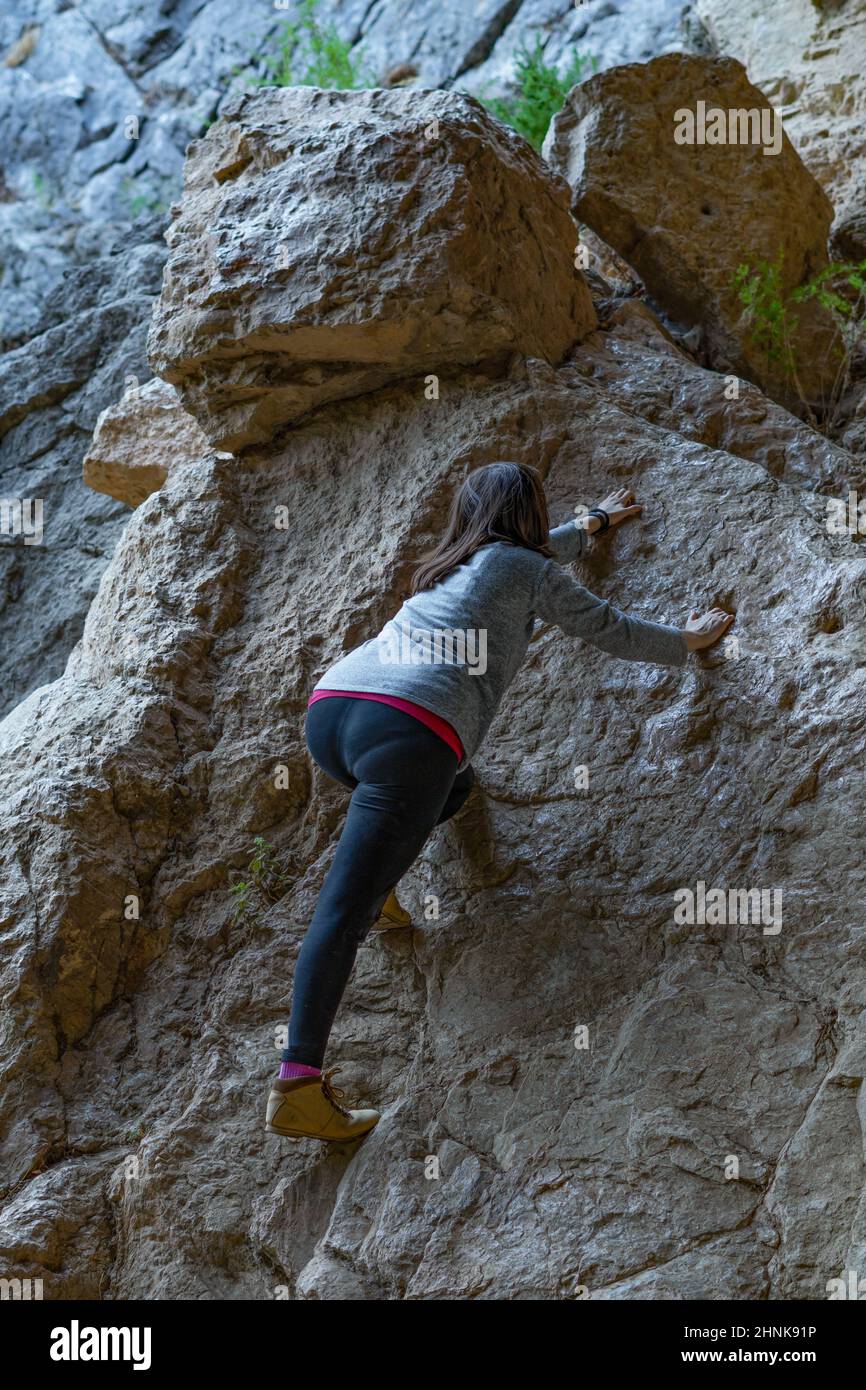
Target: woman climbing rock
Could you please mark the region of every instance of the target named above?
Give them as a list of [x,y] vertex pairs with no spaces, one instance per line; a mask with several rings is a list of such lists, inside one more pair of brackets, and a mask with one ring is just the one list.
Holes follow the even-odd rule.
[[268,1099],[266,1129],[278,1135],[348,1141],[368,1132],[380,1118],[374,1109],[347,1110],[322,1069],[329,1034],[361,942],[372,928],[391,929],[412,925],[393,891],[435,827],[452,817],[465,801],[475,778],[470,762],[524,658],[536,621],[549,623],[615,657],[680,666],[691,651],[709,647],[721,638],[734,618],[716,607],[701,615],[694,611],[682,629],[628,616],[583,587],[561,567],[584,553],[588,537],[641,512],[630,490],[620,488],[585,516],[551,530],[540,475],[531,467],[501,461],[472,471],[456,494],[444,536],[415,572],[411,596],[378,635],[343,657],[324,674],[310,697],[306,722],[308,749],[320,768],[352,791],[345,825],[297,961],[287,1047]]

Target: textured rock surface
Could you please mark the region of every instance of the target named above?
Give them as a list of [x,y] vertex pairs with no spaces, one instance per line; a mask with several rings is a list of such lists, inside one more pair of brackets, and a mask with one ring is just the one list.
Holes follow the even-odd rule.
[[[41,1276],[46,1297],[252,1299],[528,1298],[667,1299],[825,1298],[827,1279],[864,1266],[864,857],[859,847],[866,668],[866,576],[858,544],[826,534],[824,497],[803,484],[837,485],[855,463],[752,390],[729,403],[721,376],[693,366],[638,302],[606,302],[599,328],[559,367],[514,354],[507,376],[455,369],[432,401],[418,375],[320,408],[267,445],[228,460],[173,432],[163,468],[156,453],[166,423],[152,383],[99,450],[118,494],[138,488],[138,454],[168,480],[131,514],[64,676],[27,697],[0,725],[0,1176],[0,1261],[5,1277]],[[311,766],[301,738],[306,694],[331,659],[375,630],[403,597],[415,559],[442,526],[454,487],[467,468],[506,455],[541,467],[557,522],[614,484],[634,484],[646,506],[643,520],[595,544],[580,577],[624,606],[671,621],[714,601],[738,608],[735,642],[680,671],[620,665],[543,628],[478,760],[479,786],[457,820],[436,834],[403,886],[419,928],[365,945],[330,1049],[350,1089],[384,1107],[382,1124],[356,1151],[282,1144],[261,1134],[262,1110],[299,944],[340,827],[346,796]],[[783,930],[675,924],[674,892],[697,883],[783,891]],[[73,401],[62,360],[88,362],[70,339],[47,338],[38,375],[15,391],[5,444]],[[255,835],[267,837],[286,872],[285,892],[235,920],[230,881],[243,874]],[[131,68],[159,47],[131,10],[111,33]],[[186,56],[192,84],[210,59],[201,34]]]
[[[793,389],[756,339],[733,283],[738,266],[783,258],[780,280],[785,297],[826,266],[832,205],[786,138],[778,154],[766,156],[762,143],[677,143],[675,112],[696,109],[698,101],[723,112],[767,108],[767,98],[750,84],[739,61],[670,53],[643,65],[627,65],[596,76],[573,89],[562,111],[554,119],[544,145],[545,158],[574,188],[574,213],[637,269],[653,299],[680,324],[701,327],[702,346],[716,369],[743,374],[793,405]],[[838,347],[830,316],[815,302],[802,306],[792,345],[798,361],[800,385],[807,399],[816,404],[828,397],[839,367]]]
[[117,502],[96,495],[82,483],[82,461],[100,411],[119,398],[130,383],[150,376],[145,353],[146,332],[154,295],[158,292],[165,252],[149,239],[146,223],[86,269],[70,272],[62,289],[55,291],[44,306],[40,332],[26,344],[0,357],[0,497],[43,500],[44,536],[41,545],[25,546],[21,538],[0,537],[0,620],[4,637],[0,647],[0,715],[32,689],[60,675],[70,651],[81,634],[87,609],[128,514]]
[[185,175],[185,197],[167,234],[170,256],[148,343],[153,370],[172,382],[212,443],[230,451],[267,441],[281,428],[326,401],[362,393],[407,374],[442,372],[519,352],[556,361],[596,325],[589,291],[573,260],[577,237],[566,187],[553,179],[530,147],[466,96],[397,91],[329,92],[295,88],[239,98],[191,151]]
[[[803,429],[796,418],[746,381],[740,382],[736,396],[716,372],[701,369],[675,346],[654,315],[637,299],[618,300],[604,321],[614,331],[592,336],[577,360],[581,371],[591,377],[598,372],[624,408],[631,405],[641,417],[716,449],[762,464],[771,475],[841,496],[846,494],[853,467],[850,454],[816,431]],[[640,371],[635,371],[635,356],[640,349]]]
[[183,408],[175,389],[159,378],[155,378],[142,387],[133,386],[117,404],[110,406],[100,415],[83,466],[84,481],[89,487],[135,507],[163,485],[173,465],[208,452],[208,443],[195,420]]
[[[562,67],[575,48],[586,59],[587,72],[595,65],[600,71],[621,64],[647,60],[664,52],[691,46],[684,20],[689,8],[682,0],[584,0],[579,6],[568,0],[522,0],[513,18],[499,36],[483,63],[457,78],[457,85],[478,93],[509,91],[513,79],[514,61],[520,48],[540,42],[545,61]],[[439,13],[448,13],[439,5]]]
[[[433,401],[419,375],[326,406],[238,460],[173,446],[167,482],[131,515],[63,679],[30,695],[0,726],[2,988],[7,1036],[0,1093],[0,1255],[6,1273],[43,1277],[48,1297],[272,1298],[284,1287],[296,1299],[575,1298],[824,1298],[827,1280],[862,1261],[863,873],[852,845],[864,745],[865,575],[856,545],[826,533],[823,498],[785,480],[844,472],[844,459],[799,424],[750,396],[741,420],[722,404],[724,379],[690,365],[639,304],[619,304],[560,367],[514,354],[507,376],[453,371]],[[382,1124],[355,1152],[282,1145],[261,1134],[261,1107],[285,1014],[294,960],[340,826],[346,796],[311,766],[301,738],[306,694],[328,662],[378,627],[404,595],[414,561],[443,524],[454,486],[468,467],[506,455],[542,468],[557,521],[613,484],[630,481],[647,505],[643,522],[596,545],[582,575],[626,607],[673,620],[714,601],[738,608],[737,644],[677,671],[617,664],[543,628],[478,760],[479,788],[455,822],[435,835],[403,885],[419,928],[365,945],[331,1045],[349,1086],[383,1107]],[[783,927],[677,925],[674,892],[697,883],[783,892]],[[237,921],[230,889],[262,834],[287,873],[278,901],[255,896]],[[136,485],[136,429],[146,451],[159,436],[158,410],[132,415],[112,464],[117,491]]]

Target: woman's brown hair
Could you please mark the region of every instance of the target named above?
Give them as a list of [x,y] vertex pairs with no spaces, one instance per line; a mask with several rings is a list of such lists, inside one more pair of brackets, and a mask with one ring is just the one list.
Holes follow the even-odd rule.
[[528,548],[548,557],[553,553],[547,543],[549,528],[548,509],[540,475],[534,467],[510,462],[495,462],[476,469],[469,474],[454,497],[445,533],[436,547],[424,557],[412,580],[411,590],[413,594],[430,588],[471,557],[477,550],[498,540]]

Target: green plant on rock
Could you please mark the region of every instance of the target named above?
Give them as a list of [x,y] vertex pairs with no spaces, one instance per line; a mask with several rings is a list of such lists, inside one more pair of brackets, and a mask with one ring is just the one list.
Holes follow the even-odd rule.
[[165,195],[149,185],[130,176],[122,179],[119,196],[133,221],[142,213],[163,214],[168,211],[170,201]]
[[842,346],[840,365],[833,388],[832,410],[835,417],[839,403],[850,385],[853,363],[866,347],[866,259],[859,263],[831,262],[811,281],[794,292],[792,298],[797,304],[815,300],[828,312],[835,324]]
[[824,428],[830,428],[836,421],[841,400],[850,383],[853,362],[866,345],[866,260],[858,264],[835,262],[825,267],[809,282],[786,296],[782,278],[783,254],[781,250],[773,262],[762,260],[753,265],[741,264],[735,273],[733,286],[744,309],[749,332],[756,347],[793,388],[813,424],[817,423],[801,385],[802,354],[796,339],[798,305],[815,300],[826,310],[835,324],[841,345],[838,369],[823,411]]
[[586,66],[597,69],[597,59],[580,54],[576,49],[572,49],[567,69],[561,77],[556,67],[544,63],[542,39],[537,35],[532,51],[524,43],[516,53],[514,82],[517,90],[516,96],[503,98],[480,98],[485,106],[504,123],[514,128],[536,148],[540,150],[553,117],[562,107],[571,88],[584,80]]
[[773,263],[761,259],[754,267],[741,263],[734,275],[734,288],[743,307],[750,335],[754,344],[765,356],[769,365],[782,370],[787,378],[793,370],[792,324],[782,281],[783,251]]
[[260,59],[265,74],[254,80],[254,85],[307,86],[344,90],[356,90],[376,84],[365,70],[362,52],[353,54],[351,45],[340,37],[334,25],[322,25],[317,16],[318,0],[302,0],[297,19],[281,25],[276,52]]
[[55,195],[48,182],[39,170],[33,170],[32,175],[33,192],[38,204],[45,210],[49,210],[53,207],[55,200]]
[[254,913],[254,904],[261,901],[274,902],[285,892],[292,882],[292,876],[275,857],[274,847],[259,835],[253,842],[253,852],[243,878],[231,883],[230,892],[234,901],[234,921],[239,921]]

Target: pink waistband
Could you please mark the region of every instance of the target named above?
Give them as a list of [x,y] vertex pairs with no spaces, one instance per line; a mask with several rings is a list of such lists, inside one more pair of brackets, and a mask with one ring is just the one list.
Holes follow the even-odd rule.
[[403,711],[424,724],[440,737],[457,754],[458,762],[463,759],[464,753],[462,744],[456,732],[450,724],[439,716],[414,702],[384,694],[367,692],[317,689],[311,695],[308,701],[308,706],[320,699],[331,696],[344,696],[381,702]]

